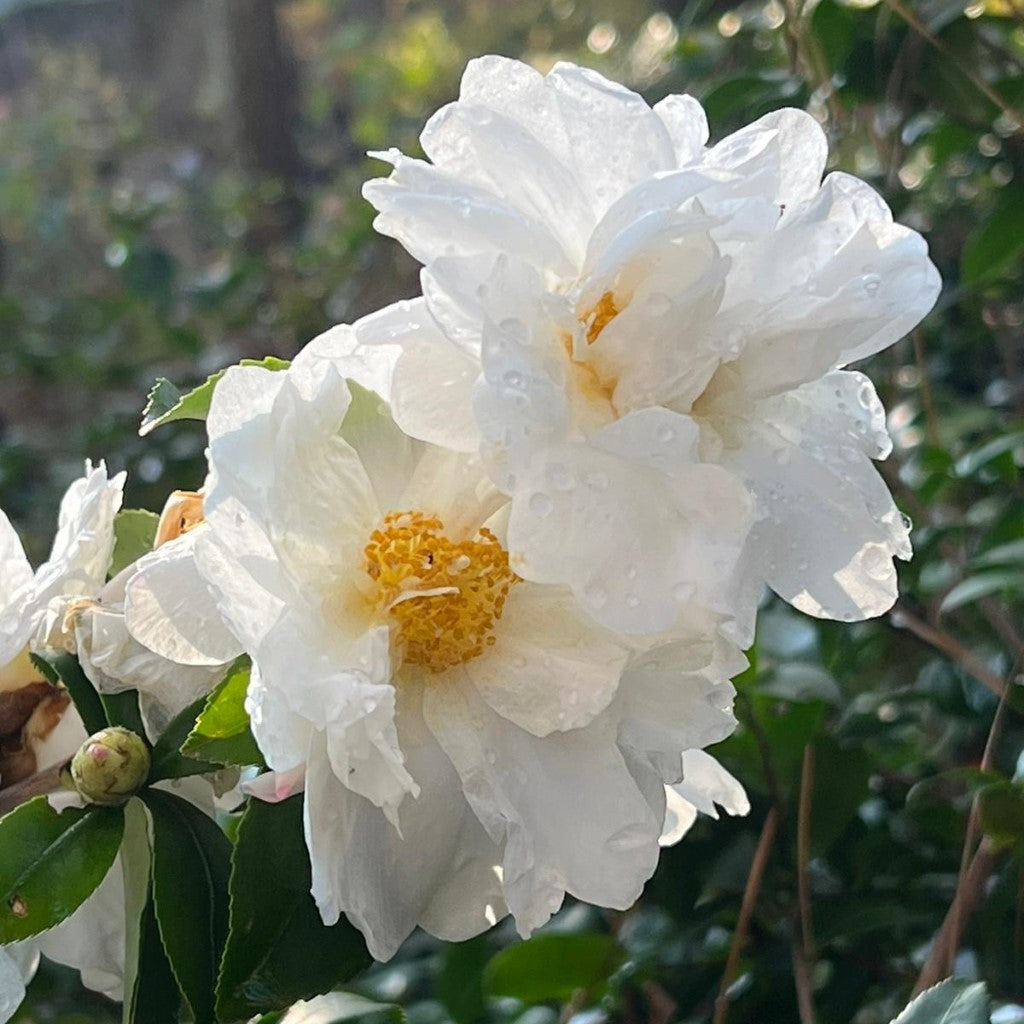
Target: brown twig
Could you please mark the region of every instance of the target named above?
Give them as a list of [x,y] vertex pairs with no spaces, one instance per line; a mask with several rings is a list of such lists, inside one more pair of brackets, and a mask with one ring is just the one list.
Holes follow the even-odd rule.
[[744,892],[738,919],[731,943],[714,1010],[713,1024],[725,1024],[729,1007],[728,990],[736,979],[743,946],[745,942],[768,860],[777,834],[780,814],[777,807],[773,806],[767,814],[757,846]]
[[809,874],[810,848],[810,822],[812,795],[815,773],[815,753],[813,745],[809,743],[805,745],[802,765],[797,826],[797,885],[803,960],[809,966],[817,958],[812,925]]
[[0,790],[0,816],[8,813],[35,796],[44,795],[58,791],[63,788],[60,777],[64,765],[62,763],[37,773],[19,782]]
[[987,837],[982,842],[971,860],[969,867],[933,943],[932,953],[921,972],[913,990],[914,996],[936,984],[948,975],[947,960],[952,964],[966,922],[983,897],[985,885],[995,866],[997,853]]
[[914,356],[919,376],[919,390],[925,418],[926,433],[930,444],[936,447],[940,446],[941,442],[937,416],[925,357],[923,333],[918,327],[911,334]]
[[813,1001],[808,962],[794,924],[794,934],[791,943],[791,955],[797,999],[800,1024],[816,1024],[816,1016]]
[[928,624],[910,612],[904,606],[900,606],[892,612],[890,617],[893,625],[899,628],[906,628],[921,640],[950,658],[1000,698],[1004,690],[1004,680],[991,670],[965,646],[951,636]]
[[921,20],[916,13],[900,0],[886,0],[887,5],[905,21],[916,32],[944,56],[988,99],[1005,115],[1015,122],[1015,133],[1020,133],[1024,128],[1024,117],[975,72],[958,59],[945,42],[929,29]]
[[[922,970],[914,989],[915,995],[952,974],[959,943],[969,915],[979,901],[993,863],[991,851],[979,861],[979,857],[988,844],[985,839],[975,851],[975,843],[980,817],[979,798],[975,796],[968,817],[956,890],[945,919],[935,938],[929,958]],[[995,748],[1001,734],[1007,707],[1006,697],[1017,669],[1016,663],[1008,679],[1002,684],[999,702],[991,724],[979,769],[985,773],[991,769]],[[987,872],[980,879],[973,873],[983,871]]]

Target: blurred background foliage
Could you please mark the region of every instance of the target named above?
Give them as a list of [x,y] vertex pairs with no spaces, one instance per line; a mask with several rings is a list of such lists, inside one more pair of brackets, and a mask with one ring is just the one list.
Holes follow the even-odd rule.
[[[667,851],[640,904],[623,915],[570,904],[537,940],[521,944],[507,923],[471,942],[450,947],[420,935],[353,984],[365,996],[402,1006],[413,1023],[711,1022],[724,976],[730,1024],[883,1024],[908,1000],[963,875],[956,973],[988,982],[1001,1024],[1024,1019],[1024,789],[1021,610],[1024,593],[1024,260],[1024,1],[1012,0],[608,0],[48,0],[0,0],[0,499],[37,558],[45,556],[59,494],[89,455],[129,471],[129,505],[159,508],[168,490],[201,482],[202,428],[177,424],[141,441],[135,433],[145,390],[157,374],[187,385],[242,356],[291,355],[315,333],[417,290],[416,268],[394,243],[374,235],[359,183],[384,171],[365,151],[394,145],[413,152],[425,116],[455,94],[465,60],[484,51],[524,58],[543,70],[562,57],[590,65],[656,99],[670,92],[691,91],[706,105],[715,139],[774,107],[805,106],[824,124],[835,166],[871,181],[901,220],[925,233],[946,285],[937,308],[916,333],[867,364],[890,413],[896,451],[882,469],[915,527],[916,559],[901,570],[901,602],[889,618],[857,625],[818,623],[773,602],[763,610],[752,668],[738,681],[740,730],[714,751],[751,791],[749,818],[699,822],[679,846]],[[116,1009],[80,991],[72,973],[51,969],[38,982],[19,1022],[116,1021]],[[951,948],[930,963],[948,969]]]

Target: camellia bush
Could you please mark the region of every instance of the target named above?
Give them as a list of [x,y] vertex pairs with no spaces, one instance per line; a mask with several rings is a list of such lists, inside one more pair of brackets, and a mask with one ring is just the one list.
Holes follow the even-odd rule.
[[[432,114],[419,137],[422,155],[375,151],[387,173],[363,183],[378,234],[396,240],[419,265],[420,293],[318,334],[293,356],[245,359],[190,389],[157,379],[141,417],[141,443],[203,421],[206,476],[175,481],[160,509],[123,508],[126,475],[91,461],[65,493],[49,558],[34,570],[7,515],[0,520],[0,1017],[15,1022],[41,958],[78,971],[84,988],[122,1003],[124,1024],[377,1021],[654,1022],[980,1024],[1024,1018],[1019,859],[1024,848],[1024,792],[1013,763],[1022,745],[1017,677],[1024,648],[1010,596],[1021,588],[1020,431],[951,454],[928,391],[914,458],[888,474],[882,468],[913,417],[900,401],[888,418],[871,377],[852,367],[916,341],[913,387],[927,386],[920,325],[946,294],[926,242],[865,179],[830,168],[827,134],[802,106],[776,104],[735,130],[720,132],[695,97],[672,91],[655,103],[596,71],[561,61],[544,73],[524,62],[488,55],[467,63],[457,99]],[[940,616],[960,611],[993,631],[981,644],[951,635]],[[910,587],[928,606],[901,598],[896,562],[912,559],[912,539],[927,555]],[[964,492],[962,520],[933,514],[951,489]]]

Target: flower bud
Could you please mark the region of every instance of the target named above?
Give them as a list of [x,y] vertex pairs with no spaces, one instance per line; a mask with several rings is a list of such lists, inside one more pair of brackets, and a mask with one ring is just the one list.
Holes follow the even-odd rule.
[[114,726],[102,730],[89,738],[78,750],[71,762],[71,775],[76,789],[86,802],[101,805],[122,805],[144,785],[150,771],[150,757],[148,748],[140,736],[124,727]]

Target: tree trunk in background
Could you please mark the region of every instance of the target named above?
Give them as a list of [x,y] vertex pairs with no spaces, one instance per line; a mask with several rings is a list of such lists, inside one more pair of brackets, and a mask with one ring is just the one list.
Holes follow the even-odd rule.
[[242,160],[253,170],[290,180],[300,174],[301,162],[293,131],[297,110],[296,94],[297,72],[279,28],[274,0],[222,0],[226,17],[234,112],[237,118],[237,139]]

